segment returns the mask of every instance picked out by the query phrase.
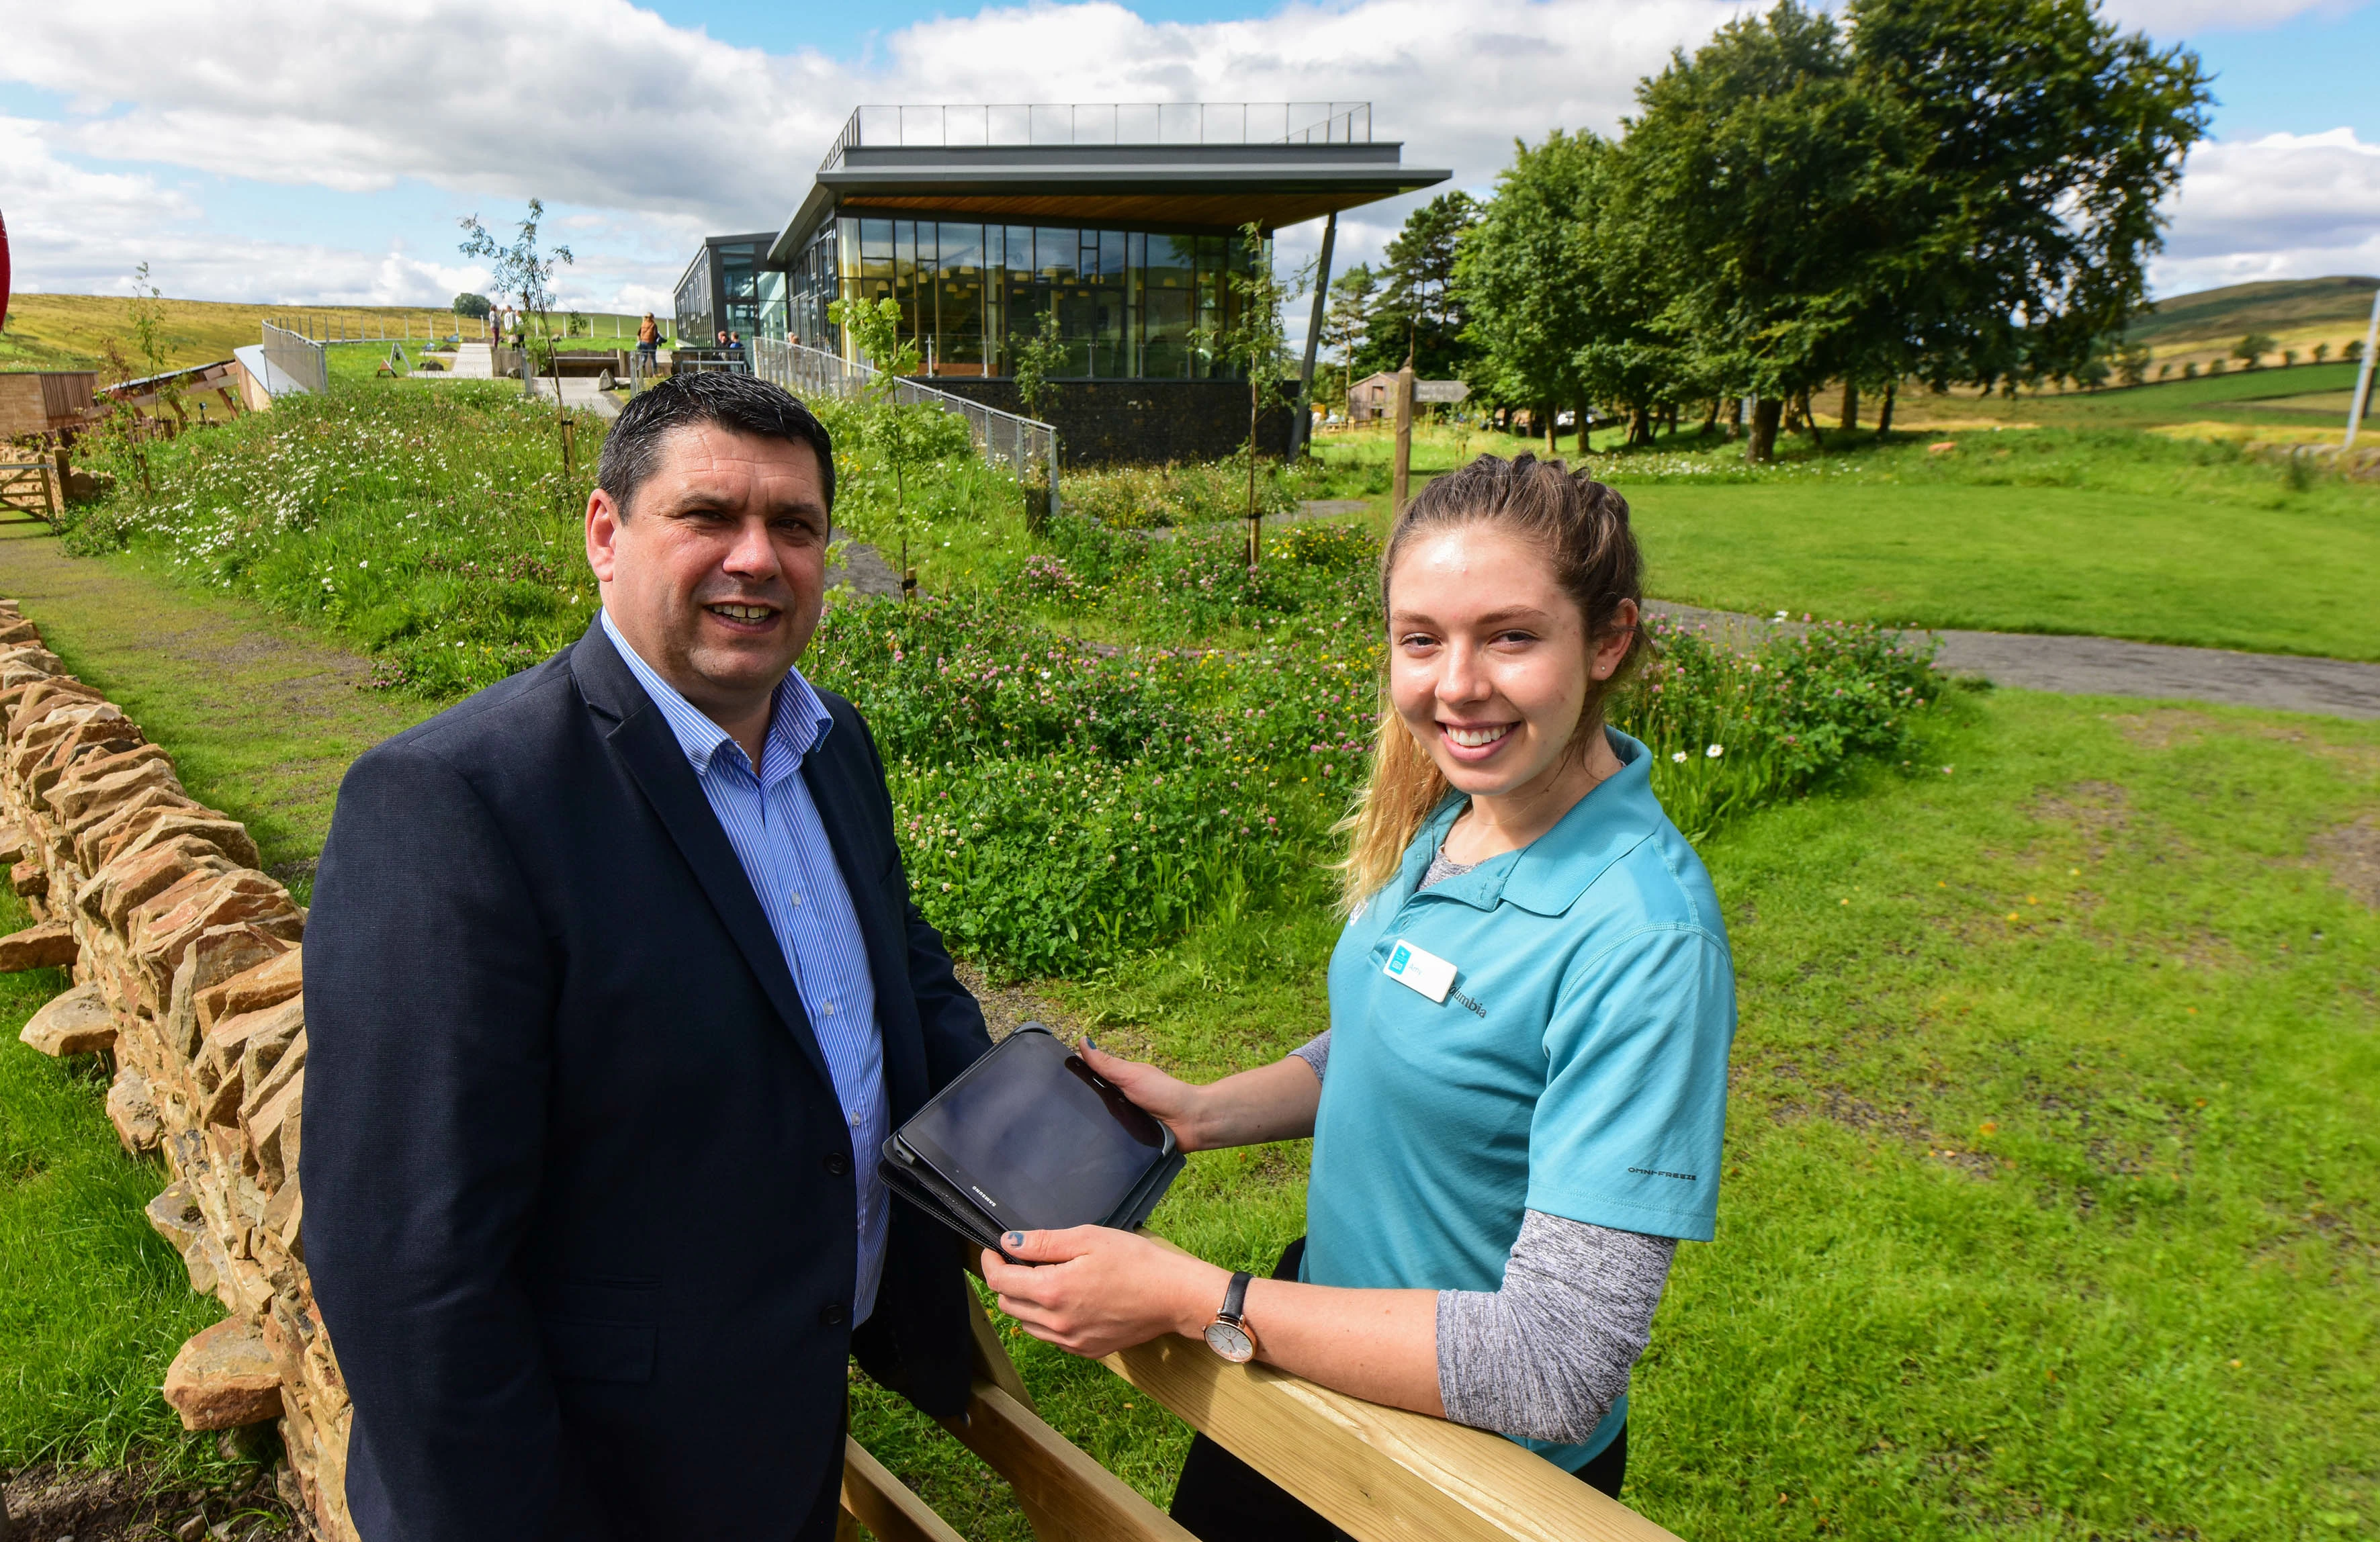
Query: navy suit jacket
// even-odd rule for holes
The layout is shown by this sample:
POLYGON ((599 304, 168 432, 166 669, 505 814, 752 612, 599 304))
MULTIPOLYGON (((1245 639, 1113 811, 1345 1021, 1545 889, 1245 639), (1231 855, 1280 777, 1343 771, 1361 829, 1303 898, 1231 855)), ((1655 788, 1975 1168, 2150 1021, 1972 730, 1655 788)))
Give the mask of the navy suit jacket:
MULTIPOLYGON (((570 650, 373 748, 348 771, 319 868, 306 941, 305 1253, 316 1297, 354 1402, 346 1494, 367 1542, 567 1537, 825 1538, 833 1529, 849 1356, 931 1414, 956 1414, 966 1402, 969 1343, 959 1250, 950 1233, 896 1204, 878 1304, 856 1336, 850 1323, 858 1237, 852 1142, 826 1065, 773 933, 680 745, 597 624, 570 650)), ((980 1012, 909 897, 879 754, 849 702, 821 691, 835 724, 803 767, 866 939, 894 1127, 990 1046, 980 1012)))

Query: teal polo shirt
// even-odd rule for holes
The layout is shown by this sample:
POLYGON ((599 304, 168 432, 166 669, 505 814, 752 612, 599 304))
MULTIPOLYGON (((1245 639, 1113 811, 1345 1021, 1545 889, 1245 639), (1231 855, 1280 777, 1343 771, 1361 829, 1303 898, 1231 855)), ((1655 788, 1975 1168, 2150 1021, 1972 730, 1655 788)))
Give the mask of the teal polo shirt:
MULTIPOLYGON (((1406 851, 1399 875, 1348 922, 1328 970, 1332 1043, 1315 1129, 1303 1278, 1336 1287, 1497 1291, 1525 1208, 1606 1227, 1704 1242, 1714 1237, 1729 1055, 1736 1022, 1731 959, 1715 892, 1703 864, 1661 809, 1650 787, 1651 752, 1630 735, 1606 730, 1622 766, 1534 843, 1416 893, 1415 886, 1464 800, 1450 797, 1406 851), (1454 965, 1452 983, 1439 1002, 1384 973, 1401 943, 1454 965)), ((1598 1454, 1625 1425, 1624 1396, 1585 1443, 1520 1442, 1572 1471, 1598 1454)))

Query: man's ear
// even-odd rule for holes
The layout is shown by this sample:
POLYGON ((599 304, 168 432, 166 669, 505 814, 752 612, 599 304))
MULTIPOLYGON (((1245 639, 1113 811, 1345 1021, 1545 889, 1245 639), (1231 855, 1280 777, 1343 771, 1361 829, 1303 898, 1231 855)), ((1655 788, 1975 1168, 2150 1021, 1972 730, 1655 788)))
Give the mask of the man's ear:
POLYGON ((599 486, 590 494, 586 512, 586 552, 589 563, 599 583, 609 583, 613 576, 617 544, 625 516, 609 492, 599 486))

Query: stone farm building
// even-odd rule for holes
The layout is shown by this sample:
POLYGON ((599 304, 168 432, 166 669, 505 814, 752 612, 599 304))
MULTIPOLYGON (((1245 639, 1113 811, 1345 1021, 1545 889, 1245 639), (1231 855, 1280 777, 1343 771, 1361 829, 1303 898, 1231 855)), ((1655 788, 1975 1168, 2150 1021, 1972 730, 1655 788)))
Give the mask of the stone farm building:
MULTIPOLYGON (((1228 277, 1247 264, 1239 231, 1252 222, 1266 233, 1436 185, 1451 172, 1402 165, 1401 143, 1373 139, 1369 103, 864 106, 852 115, 782 230, 708 238, 677 286, 678 335, 707 339, 722 329, 856 357, 826 312, 836 297, 893 298, 934 385, 1012 412, 1022 410, 1013 378, 1015 348, 1054 314, 1066 355, 1055 400, 1043 413, 1057 422, 1068 461, 1165 461, 1226 455, 1246 438, 1247 386, 1201 345, 1238 305, 1228 277)), ((1290 428, 1285 411, 1269 427, 1277 449, 1290 428)))

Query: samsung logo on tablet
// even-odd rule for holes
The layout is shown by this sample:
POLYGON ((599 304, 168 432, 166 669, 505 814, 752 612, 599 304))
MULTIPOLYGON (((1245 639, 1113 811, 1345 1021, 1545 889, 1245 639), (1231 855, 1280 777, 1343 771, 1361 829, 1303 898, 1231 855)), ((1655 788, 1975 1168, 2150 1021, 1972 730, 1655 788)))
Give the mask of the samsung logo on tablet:
POLYGON ((998 1202, 978 1186, 970 1184, 969 1188, 989 1205, 998 1208, 998 1202))

